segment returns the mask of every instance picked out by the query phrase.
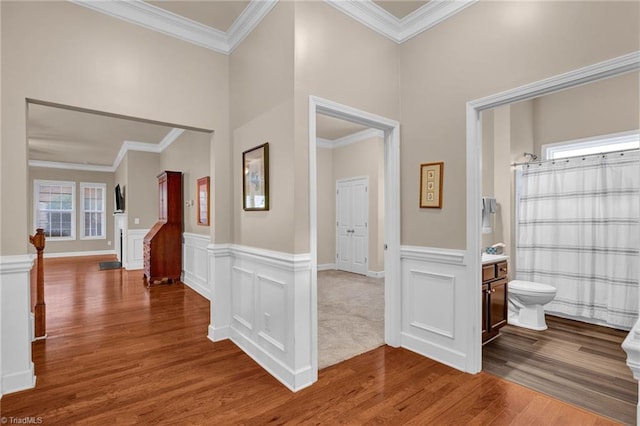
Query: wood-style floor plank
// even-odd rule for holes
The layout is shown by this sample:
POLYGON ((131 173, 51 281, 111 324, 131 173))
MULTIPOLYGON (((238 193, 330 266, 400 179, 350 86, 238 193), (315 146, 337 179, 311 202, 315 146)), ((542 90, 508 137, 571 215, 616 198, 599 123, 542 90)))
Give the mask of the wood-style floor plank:
POLYGON ((478 425, 521 424, 616 424, 602 417, 485 373, 469 375, 403 349, 384 346, 320 371, 318 383, 297 393, 290 392, 230 341, 211 342, 206 337, 209 320, 209 302, 182 284, 160 285, 148 289, 142 284, 142 271, 98 270, 98 262, 113 259, 102 257, 47 260, 45 264, 49 339, 32 344, 38 382, 35 389, 3 396, 0 411, 7 418, 42 417, 43 424, 60 425, 81 424, 85 425, 144 424, 152 425, 303 424, 474 424, 478 425))
POLYGON ((626 364, 626 355, 620 346, 627 333, 622 331, 551 316, 547 316, 548 329, 544 331, 534 331, 511 326, 507 326, 501 329, 501 336, 483 346, 483 370, 568 402, 627 424, 635 424, 638 386, 626 364))

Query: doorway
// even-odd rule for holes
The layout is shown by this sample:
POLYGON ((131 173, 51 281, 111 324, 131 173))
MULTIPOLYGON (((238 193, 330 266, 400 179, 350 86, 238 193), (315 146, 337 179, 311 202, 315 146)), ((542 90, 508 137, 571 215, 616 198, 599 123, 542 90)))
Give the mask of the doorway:
POLYGON ((384 263, 385 267, 384 290, 384 339, 386 344, 396 347, 400 345, 400 320, 401 316, 400 295, 400 190, 399 123, 395 121, 311 95, 309 102, 309 126, 310 216, 310 240, 312 297, 311 306, 312 326, 311 347, 312 359, 312 369, 317 372, 318 368, 318 212, 317 150, 316 131, 316 113, 344 120, 370 128, 384 131, 384 191, 385 195, 384 206, 384 263))

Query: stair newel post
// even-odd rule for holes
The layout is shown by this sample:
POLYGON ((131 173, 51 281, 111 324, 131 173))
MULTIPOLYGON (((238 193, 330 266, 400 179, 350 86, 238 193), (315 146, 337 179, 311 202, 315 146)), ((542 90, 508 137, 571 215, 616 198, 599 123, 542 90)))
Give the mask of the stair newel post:
POLYGON ((36 302, 34 310, 35 322, 35 338, 37 339, 46 338, 46 309, 44 287, 44 270, 43 253, 45 246, 45 238, 44 229, 38 228, 35 235, 29 237, 30 241, 34 246, 37 251, 37 268, 36 291, 36 302))

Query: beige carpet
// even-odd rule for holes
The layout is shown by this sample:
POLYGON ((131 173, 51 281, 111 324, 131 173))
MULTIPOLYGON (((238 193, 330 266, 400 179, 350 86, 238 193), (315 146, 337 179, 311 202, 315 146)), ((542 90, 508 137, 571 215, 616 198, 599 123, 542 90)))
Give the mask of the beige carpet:
POLYGON ((384 280, 370 278, 360 275, 339 271, 318 271, 318 328, 319 368, 321 369, 378 347, 384 344, 384 280))

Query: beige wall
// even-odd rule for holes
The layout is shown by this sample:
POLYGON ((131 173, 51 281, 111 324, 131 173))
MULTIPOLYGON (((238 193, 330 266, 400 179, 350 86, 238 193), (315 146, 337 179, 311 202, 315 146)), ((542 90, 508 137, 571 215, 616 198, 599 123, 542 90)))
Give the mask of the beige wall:
POLYGON ((294 183, 293 166, 293 94, 294 52, 293 48, 294 4, 289 2, 279 2, 254 30, 233 53, 230 60, 231 90, 231 125, 233 136, 232 178, 233 184, 234 242, 238 244, 291 253, 294 245, 294 213, 298 206, 294 204, 293 189, 294 185, 303 185, 305 181, 294 183), (265 143, 269 143, 269 183, 270 211, 244 211, 242 207, 242 152, 265 143))
POLYGON ((196 183, 198 178, 210 176, 210 154, 211 134, 202 132, 186 131, 160 154, 160 170, 182 171, 183 192, 183 201, 193 201, 193 205, 183 206, 183 228, 184 232, 209 235, 210 227, 197 224, 197 192, 196 183))
POLYGON ((157 177, 162 171, 160 164, 160 154, 154 153, 135 151, 130 151, 126 153, 127 161, 127 182, 125 194, 125 203, 128 222, 128 229, 149 229, 157 222, 159 213, 158 206, 158 182, 157 177), (138 224, 135 223, 136 219, 140 220, 138 224))
MULTIPOLYGON (((68 2, 1 2, 2 12, 2 122, 1 137, 2 161, 0 174, 2 222, 1 254, 5 255, 26 253, 28 227, 28 186, 25 99, 30 98, 163 122, 214 130, 216 148, 224 152, 229 143, 229 122, 228 57, 90 10, 68 2)), ((221 206, 230 206, 230 200, 215 200, 221 206)), ((229 181, 228 174, 219 181, 229 181)), ((222 166, 215 172, 225 173, 222 166)))
POLYGON ((317 233, 318 237, 317 258, 318 265, 331 264, 335 264, 336 260, 336 242, 335 238, 336 230, 335 210, 336 206, 336 193, 333 163, 334 150, 326 148, 317 148, 317 198, 318 214, 317 233))
POLYGON ((319 148, 317 160, 318 164, 318 264, 332 264, 336 262, 336 181, 349 178, 367 176, 369 180, 369 243, 368 254, 370 271, 379 272, 384 270, 384 254, 383 250, 384 240, 384 169, 384 140, 380 138, 373 138, 333 149, 319 148))
POLYGON ((466 247, 466 161, 466 102, 628 53, 640 50, 639 13, 640 4, 635 2, 503 2, 481 1, 400 46, 400 65, 402 205, 402 244, 462 249, 466 247), (417 201, 420 162, 444 160, 444 205, 442 209, 418 209, 417 201))
POLYGON ((309 253, 309 239, 308 184, 308 149, 309 95, 314 95, 392 119, 399 119, 399 102, 398 93, 399 77, 397 44, 353 20, 324 2, 295 2, 295 182, 295 253, 309 253))
POLYGON ((541 146, 545 144, 633 130, 640 128, 639 83, 640 74, 635 72, 592 83, 542 97, 534 100, 534 121, 535 149, 537 154, 541 155, 541 146))
MULTIPOLYGON (((28 197, 29 203, 28 218, 29 233, 33 234, 35 229, 34 220, 34 180, 50 180, 76 182, 75 194, 76 216, 76 239, 72 241, 60 241, 46 240, 45 253, 60 253, 94 251, 114 250, 114 220, 113 216, 114 206, 114 173, 84 171, 29 167, 29 190, 28 197), (106 184, 106 238, 97 240, 84 240, 80 239, 81 231, 81 221, 80 186, 81 182, 106 184)), ((29 252, 35 253, 33 246, 29 244, 29 252)))

